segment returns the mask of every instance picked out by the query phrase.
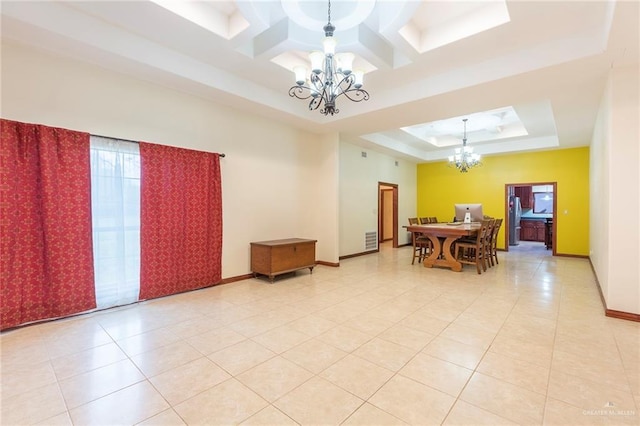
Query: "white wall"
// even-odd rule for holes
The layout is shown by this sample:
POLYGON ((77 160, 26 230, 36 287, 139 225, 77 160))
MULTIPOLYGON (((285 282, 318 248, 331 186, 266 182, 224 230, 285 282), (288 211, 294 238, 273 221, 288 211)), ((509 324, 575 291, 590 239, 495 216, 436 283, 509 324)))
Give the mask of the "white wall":
POLYGON ((640 124, 640 68, 638 64, 612 69, 602 102, 592 142, 590 159, 591 220, 590 225, 591 259, 603 291, 608 309, 630 313, 640 314, 640 214, 640 124))
POLYGON ((417 164, 401 160, 354 145, 345 141, 340 141, 339 192, 340 256, 361 253, 365 251, 365 232, 378 230, 378 182, 398 184, 398 241, 400 245, 410 243, 409 234, 401 227, 408 224, 407 217, 416 216, 417 208, 417 164), (368 153, 366 158, 362 157, 362 151, 368 153), (398 166, 394 165, 397 160, 398 166))
POLYGON ((283 124, 93 66, 62 58, 57 58, 30 48, 4 43, 2 47, 2 118, 66 128, 107 136, 138 140, 226 154, 221 163, 223 186, 223 248, 222 271, 223 279, 250 273, 250 241, 294 237, 318 239, 317 259, 334 263, 338 261, 338 182, 338 136, 320 136, 302 131, 283 124))
POLYGON ((299 166, 303 167, 305 177, 301 184, 300 191, 305 191, 311 200, 307 205, 301 206, 302 211, 301 218, 303 230, 308 230, 309 234, 319 241, 316 254, 317 258, 334 264, 338 263, 339 244, 338 231, 339 210, 338 201, 339 175, 338 170, 339 146, 337 134, 329 134, 319 137, 319 141, 310 140, 303 142, 308 144, 305 157, 300 159, 299 166))
POLYGON ((590 182, 590 193, 589 197, 590 209, 590 227, 589 231, 590 251, 589 256, 599 281, 603 295, 608 294, 609 284, 608 275, 609 253, 609 241, 608 237, 610 224, 609 215, 609 157, 608 140, 610 140, 611 118, 611 88, 609 83, 606 88, 602 99, 594 128, 594 132, 591 143, 589 156, 590 164, 589 176, 590 182))

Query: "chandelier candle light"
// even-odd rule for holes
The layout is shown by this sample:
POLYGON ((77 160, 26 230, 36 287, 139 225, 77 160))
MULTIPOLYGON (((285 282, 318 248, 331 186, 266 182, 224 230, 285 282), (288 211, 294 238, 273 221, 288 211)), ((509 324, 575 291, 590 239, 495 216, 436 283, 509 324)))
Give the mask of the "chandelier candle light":
POLYGON ((464 125, 463 148, 455 148, 455 154, 448 157, 449 162, 449 166, 457 168, 460 172, 465 173, 472 168, 481 165, 481 155, 473 153, 473 147, 467 147, 466 123, 468 118, 463 119, 464 125))
POLYGON ((331 23, 331 0, 328 1, 328 23, 323 27, 325 34, 323 42, 324 53, 317 51, 310 53, 309 57, 311 61, 311 72, 307 81, 307 69, 303 66, 293 67, 297 84, 289 89, 289 95, 301 99, 310 99, 309 110, 315 110, 322 106, 320 112, 325 115, 333 115, 340 112, 336 105, 336 100, 339 96, 343 95, 350 100, 356 102, 369 99, 369 93, 362 88, 364 72, 360 71, 352 71, 352 65, 354 57, 353 53, 343 53, 335 54, 336 41, 333 36, 335 28, 331 23))

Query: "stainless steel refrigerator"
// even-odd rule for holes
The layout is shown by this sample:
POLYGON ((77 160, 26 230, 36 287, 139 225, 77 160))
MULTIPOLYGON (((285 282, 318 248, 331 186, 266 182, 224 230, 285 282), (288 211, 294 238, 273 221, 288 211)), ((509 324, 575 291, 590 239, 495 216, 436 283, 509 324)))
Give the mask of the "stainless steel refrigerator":
POLYGON ((520 237, 521 223, 520 225, 522 210, 520 200, 520 198, 515 196, 510 196, 509 201, 509 245, 518 245, 520 241, 520 237))

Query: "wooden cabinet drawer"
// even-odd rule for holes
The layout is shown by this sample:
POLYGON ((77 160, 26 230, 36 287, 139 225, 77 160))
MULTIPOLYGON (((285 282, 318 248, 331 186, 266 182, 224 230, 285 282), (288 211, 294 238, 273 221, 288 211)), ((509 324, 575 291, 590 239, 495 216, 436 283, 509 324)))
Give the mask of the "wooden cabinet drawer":
POLYGON ((541 221, 536 221, 535 225, 536 235, 535 241, 544 242, 545 242, 545 232, 546 230, 545 223, 541 221))
POLYGON ((533 195, 531 186, 519 186, 514 189, 516 196, 520 198, 520 201, 522 209, 529 209, 533 208, 533 195))
POLYGON ((271 257, 273 271, 283 271, 295 269, 315 264, 315 244, 302 243, 296 244, 273 247, 271 257))
POLYGON ((522 219, 521 222, 521 240, 526 241, 534 241, 545 242, 545 222, 540 220, 526 220, 522 219))

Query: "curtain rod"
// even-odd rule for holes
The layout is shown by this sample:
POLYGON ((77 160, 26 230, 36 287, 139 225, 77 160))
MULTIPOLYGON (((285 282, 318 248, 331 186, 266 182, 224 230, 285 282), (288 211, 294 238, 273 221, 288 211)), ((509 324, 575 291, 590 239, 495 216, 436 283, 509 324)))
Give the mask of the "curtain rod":
MULTIPOLYGON (((90 134, 90 135, 103 138, 120 140, 123 141, 135 143, 139 143, 139 141, 135 141, 133 140, 120 138, 109 136, 100 135, 96 134, 90 134)), ((227 156, 223 153, 216 153, 221 157, 225 157, 227 156)))

